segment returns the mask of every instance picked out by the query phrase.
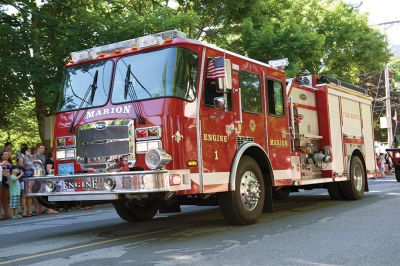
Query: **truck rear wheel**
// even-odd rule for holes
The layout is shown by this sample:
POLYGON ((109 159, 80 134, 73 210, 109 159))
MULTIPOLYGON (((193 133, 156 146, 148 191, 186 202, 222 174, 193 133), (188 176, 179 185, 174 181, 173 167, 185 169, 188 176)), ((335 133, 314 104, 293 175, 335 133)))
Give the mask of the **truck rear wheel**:
POLYGON ((364 192, 366 179, 366 172, 360 157, 356 156, 352 156, 350 164, 350 171, 349 175, 350 179, 349 181, 341 182, 340 185, 341 190, 345 199, 350 200, 356 200, 360 199, 364 196, 364 192))
POLYGON ((395 175, 397 182, 400 182, 400 164, 399 166, 395 166, 395 175))
POLYGON ((154 200, 141 203, 135 202, 135 203, 128 201, 121 201, 114 203, 115 210, 120 217, 126 221, 131 222, 142 222, 151 220, 158 212, 158 201, 154 200))
POLYGON ((225 219, 231 224, 242 225, 251 224, 257 221, 263 210, 265 195, 265 187, 261 170, 255 160, 248 156, 243 156, 240 161, 235 178, 236 186, 235 191, 226 192, 219 195, 219 202, 222 213, 225 219))

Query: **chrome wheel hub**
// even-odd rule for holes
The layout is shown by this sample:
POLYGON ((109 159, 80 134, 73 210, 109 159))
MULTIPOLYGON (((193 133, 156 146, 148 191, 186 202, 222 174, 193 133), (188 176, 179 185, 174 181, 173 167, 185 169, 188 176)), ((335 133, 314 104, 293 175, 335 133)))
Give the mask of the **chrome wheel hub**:
POLYGON ((260 197, 260 188, 259 190, 260 185, 257 179, 255 174, 251 171, 246 171, 243 175, 240 182, 240 195, 241 201, 244 207, 247 211, 251 211, 255 209, 258 203, 258 201, 260 197))
POLYGON ((353 175, 354 183, 355 187, 357 191, 361 191, 362 190, 363 180, 363 173, 362 166, 361 168, 358 164, 354 169, 354 177, 353 175))

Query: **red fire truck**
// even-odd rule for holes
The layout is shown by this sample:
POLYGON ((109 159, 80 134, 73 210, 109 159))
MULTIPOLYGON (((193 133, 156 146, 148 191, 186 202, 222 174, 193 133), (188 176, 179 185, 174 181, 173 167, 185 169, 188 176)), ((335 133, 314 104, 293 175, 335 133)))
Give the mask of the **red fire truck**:
POLYGON ((263 211, 273 211, 273 200, 287 198, 290 193, 299 189, 326 188, 333 199, 357 200, 368 190, 367 175, 375 173, 371 104, 371 98, 360 88, 330 77, 305 76, 287 80, 283 68, 287 60, 275 60, 267 64, 188 38, 181 32, 173 30, 72 53, 70 62, 66 64, 59 109, 55 125, 55 175, 46 175, 39 165, 35 170, 35 176, 25 181, 25 189, 45 205, 51 207, 112 203, 121 219, 131 222, 151 220, 157 212, 179 212, 181 205, 218 205, 227 221, 234 224, 249 224, 255 222, 263 211))

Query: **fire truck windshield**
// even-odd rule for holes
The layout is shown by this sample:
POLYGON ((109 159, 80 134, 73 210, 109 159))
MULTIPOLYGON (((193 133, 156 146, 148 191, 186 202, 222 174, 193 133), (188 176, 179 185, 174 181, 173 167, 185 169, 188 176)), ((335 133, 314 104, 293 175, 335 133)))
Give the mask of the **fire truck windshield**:
POLYGON ((112 61, 101 61, 95 63, 69 68, 65 70, 64 77, 62 85, 63 89, 63 96, 60 105, 60 111, 68 111, 78 109, 82 106, 89 107, 99 106, 106 103, 109 95, 110 86, 112 75, 112 71, 113 65, 112 61), (97 89, 92 91, 90 97, 85 97, 88 87, 92 85, 97 86, 97 89), (97 71, 97 79, 94 78, 97 71), (96 81, 96 85, 92 83, 96 81))
POLYGON ((112 97, 112 103, 118 103, 130 101, 132 99, 126 96, 126 78, 127 73, 131 73, 131 81, 136 95, 135 99, 139 100, 163 97, 176 97, 191 101, 195 98, 196 79, 199 62, 197 54, 187 49, 179 47, 172 47, 159 50, 120 58, 117 62, 112 97), (130 65, 130 72, 127 70, 130 65))

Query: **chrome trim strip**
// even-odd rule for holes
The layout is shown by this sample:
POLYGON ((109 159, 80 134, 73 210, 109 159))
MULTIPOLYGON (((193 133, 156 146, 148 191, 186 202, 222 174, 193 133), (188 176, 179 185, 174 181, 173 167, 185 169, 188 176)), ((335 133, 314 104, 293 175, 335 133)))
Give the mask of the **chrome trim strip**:
POLYGON ((242 124, 243 124, 243 120, 242 107, 241 91, 241 90, 240 86, 238 90, 239 96, 238 94, 239 98, 239 123, 242 124))
POLYGON ((94 141, 90 142, 82 142, 81 145, 96 144, 102 144, 111 143, 127 141, 131 140, 128 138, 122 138, 124 139, 98 139, 94 141))
MULTIPOLYGON (((132 119, 119 119, 115 120, 103 120, 92 122, 87 123, 79 126, 77 127, 77 131, 80 131, 89 129, 96 128, 96 124, 103 123, 106 125, 106 129, 107 127, 120 126, 128 126, 126 127, 133 126, 133 124, 134 124, 132 119)), ((97 129, 100 130, 104 130, 102 129, 97 129)))
POLYGON ((202 150, 201 125, 200 112, 201 100, 203 84, 204 77, 204 73, 206 54, 206 49, 204 46, 202 54, 201 68, 199 86, 198 93, 198 97, 196 113, 197 138, 198 154, 198 166, 200 189, 200 193, 203 193, 204 189, 203 184, 203 165, 202 150))
POLYGON ((153 171, 140 171, 122 172, 102 173, 86 173, 70 175, 66 175, 50 176, 52 175, 45 176, 41 176, 25 178, 24 180, 28 180, 47 179, 51 179, 49 180, 58 179, 76 178, 80 178, 103 177, 113 176, 134 175, 140 175, 157 174, 161 174, 168 173, 168 171, 166 170, 155 170, 153 171))
POLYGON ((186 169, 168 170, 148 171, 127 172, 96 174, 58 176, 36 177, 28 178, 24 180, 24 188, 28 196, 38 197, 39 196, 72 196, 72 197, 65 201, 73 200, 74 195, 85 195, 128 194, 135 194, 161 192, 175 192, 179 191, 190 190, 192 185, 191 180, 190 170, 186 169), (181 181, 177 184, 171 183, 175 176, 179 176, 181 181), (110 177, 115 184, 112 189, 107 186, 110 177), (50 184, 52 188, 48 190, 50 184))

